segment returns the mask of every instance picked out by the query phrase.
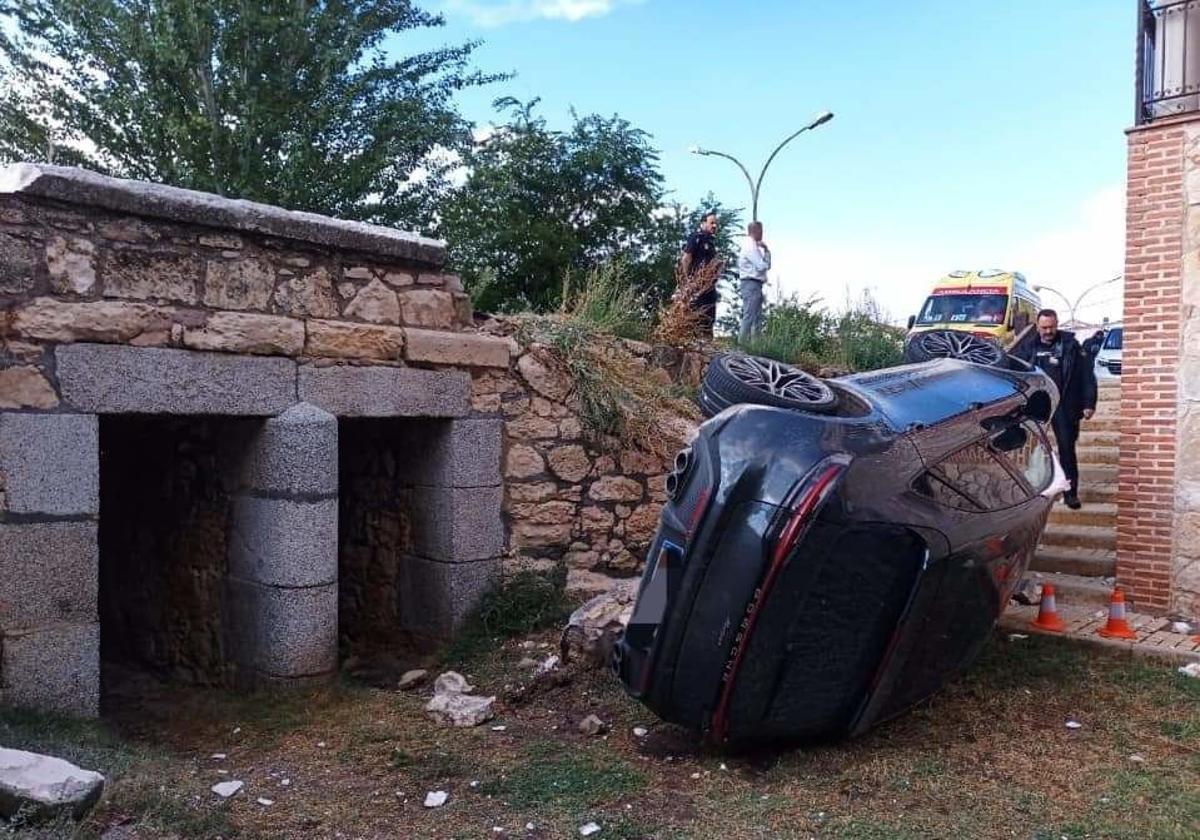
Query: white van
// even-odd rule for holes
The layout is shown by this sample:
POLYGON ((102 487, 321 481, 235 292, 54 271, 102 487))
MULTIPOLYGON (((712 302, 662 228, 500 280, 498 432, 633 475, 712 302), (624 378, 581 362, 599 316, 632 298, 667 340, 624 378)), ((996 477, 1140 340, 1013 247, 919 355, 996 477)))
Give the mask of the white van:
POLYGON ((1117 323, 1109 326, 1102 345, 1095 358, 1095 374, 1098 379, 1119 377, 1121 373, 1123 333, 1123 324, 1117 323))

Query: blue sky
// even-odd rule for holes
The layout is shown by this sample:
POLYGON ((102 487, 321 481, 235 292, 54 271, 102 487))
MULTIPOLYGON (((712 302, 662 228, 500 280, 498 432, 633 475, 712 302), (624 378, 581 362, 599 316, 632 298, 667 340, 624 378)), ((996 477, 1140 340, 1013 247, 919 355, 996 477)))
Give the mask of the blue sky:
MULTIPOLYGON (((759 210, 776 257, 775 289, 821 295, 832 306, 869 287, 897 320, 914 311, 934 278, 952 269, 996 266, 1016 269, 1071 296, 1122 271, 1125 129, 1133 119, 1134 0, 907 0, 717 2, 703 0, 424 0, 424 7, 446 14, 447 27, 407 38, 406 50, 478 37, 477 67, 516 72, 516 79, 459 98, 465 116, 483 124, 493 117, 490 104, 496 96, 540 97, 542 112, 554 127, 567 125, 569 109, 620 115, 652 134, 673 197, 691 204, 710 189, 728 204, 749 206, 749 190, 733 163, 688 154, 693 143, 739 156, 755 174, 775 143, 825 109, 836 112, 834 121, 797 139, 778 156, 764 183, 759 210)), ((1118 285, 1090 294, 1084 314, 1119 316, 1118 285)))

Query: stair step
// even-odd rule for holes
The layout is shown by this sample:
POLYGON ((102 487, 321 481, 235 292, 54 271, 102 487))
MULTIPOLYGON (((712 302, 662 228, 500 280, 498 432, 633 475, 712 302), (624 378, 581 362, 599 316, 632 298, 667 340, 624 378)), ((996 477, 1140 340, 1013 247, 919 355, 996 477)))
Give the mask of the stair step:
POLYGON ((1112 585, 1099 578, 1071 574, 1053 573, 1034 573, 1030 576, 1036 581, 1054 584, 1057 605, 1062 606, 1088 606, 1100 609, 1107 608, 1111 598, 1112 585))
POLYGON ((1101 431, 1120 432, 1120 417, 1114 416, 1094 417, 1091 419, 1082 421, 1080 426, 1081 434, 1086 431, 1101 431))
POLYGON ((1089 424, 1081 428, 1078 445, 1081 449, 1086 446, 1118 447, 1120 443, 1120 434, 1119 429, 1109 430, 1096 430, 1089 424))
POLYGON ((1099 465, 1081 464, 1079 469, 1080 475, 1080 484, 1105 483, 1116 483, 1118 478, 1118 468, 1116 464, 1103 464, 1099 465))
POLYGON ((1030 565, 1030 570, 1045 573, 1062 573, 1079 576, 1100 578, 1115 576, 1116 560, 1115 552, 1110 550, 1070 548, 1055 546, 1040 546, 1030 565))
POLYGON ((1101 464, 1119 464, 1120 449, 1115 446, 1099 446, 1090 444, 1085 446, 1077 446, 1076 454, 1080 465, 1101 464))
POLYGON ((1079 490, 1079 496, 1085 507, 1095 504, 1116 504, 1118 491, 1117 483, 1111 482, 1098 482, 1094 483, 1081 483, 1079 490))
POLYGON ((1047 526, 1042 536, 1041 545, 1084 548, 1115 549, 1116 539, 1115 528, 1087 525, 1069 525, 1053 523, 1047 526))
POLYGON ((1085 502, 1084 506, 1077 510, 1073 510, 1062 504, 1056 504, 1052 509, 1049 519, 1050 523, 1058 523, 1068 525, 1089 525, 1115 529, 1117 514, 1117 505, 1111 502, 1099 503, 1089 503, 1085 502))

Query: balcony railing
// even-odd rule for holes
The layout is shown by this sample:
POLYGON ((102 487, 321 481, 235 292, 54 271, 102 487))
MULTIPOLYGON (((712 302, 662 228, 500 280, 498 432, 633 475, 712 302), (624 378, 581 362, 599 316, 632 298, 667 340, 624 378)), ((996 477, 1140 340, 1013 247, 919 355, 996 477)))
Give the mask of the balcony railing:
POLYGON ((1200 111, 1200 0, 1139 0, 1137 105, 1136 122, 1140 124, 1175 115, 1200 111))

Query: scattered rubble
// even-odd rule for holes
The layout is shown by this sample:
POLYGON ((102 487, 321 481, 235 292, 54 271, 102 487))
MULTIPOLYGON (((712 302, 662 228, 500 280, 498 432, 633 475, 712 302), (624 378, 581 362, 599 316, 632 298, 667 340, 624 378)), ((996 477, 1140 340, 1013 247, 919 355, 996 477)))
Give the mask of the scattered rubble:
POLYGON ((234 796, 244 787, 244 782, 234 780, 233 781, 221 782, 216 784, 211 787, 212 792, 223 798, 228 798, 234 796))
POLYGON ((449 795, 446 791, 428 791, 423 803, 425 808, 435 808, 443 806, 447 800, 449 795))
POLYGON ((638 726, 640 727, 634 727, 632 731, 634 736, 640 738, 645 737, 648 733, 648 729, 638 726))
POLYGON ((1080 729, 1082 728, 1082 724, 1076 720, 1070 719, 1065 724, 1066 728, 1074 730, 1080 729))
POLYGON ((424 708, 437 723, 459 727, 469 727, 476 726, 494 717, 495 696, 483 697, 467 694, 474 689, 458 672, 449 671, 438 677, 434 686, 434 695, 424 708))
POLYGON ((579 731, 585 735, 594 736, 603 732, 606 728, 606 724, 597 716, 593 714, 582 719, 578 725, 579 731))
POLYGON ((558 655, 550 655, 543 661, 539 663, 535 671, 535 677, 539 677, 550 673, 560 668, 561 660, 558 655))
POLYGON ((596 822, 588 822, 580 827, 579 832, 581 836, 587 837, 597 833, 602 829, 596 822))
POLYGON ((1192 678, 1200 678, 1200 662, 1192 662, 1178 669, 1179 673, 1192 678))
POLYGON ((1192 624, 1186 621, 1175 621, 1170 625, 1171 632, 1183 635, 1191 635, 1195 629, 1192 624))
POLYGON ((1028 577, 1023 579, 1013 592, 1011 597, 1013 601, 1023 605, 1038 605, 1041 601, 1043 585, 1040 581, 1028 577))
POLYGON ((416 687, 424 682, 428 674, 427 670, 423 669, 413 669, 405 672, 401 677, 398 684, 398 690, 405 690, 416 687))
POLYGON ((610 592, 598 595, 579 607, 570 617, 561 637, 560 647, 563 661, 569 662, 575 659, 602 666, 606 663, 614 645, 622 633, 631 616, 636 598, 637 581, 632 579, 622 582, 610 592))
POLYGON ((460 694, 473 692, 474 687, 468 683, 462 675, 454 671, 449 671, 442 674, 435 680, 434 687, 434 694, 441 694, 456 693, 460 694))
POLYGON ((31 817, 49 816, 68 808, 76 819, 80 818, 97 802, 106 779, 101 774, 86 770, 59 758, 19 750, 0 748, 0 817, 12 817, 20 810, 32 811, 31 817))

